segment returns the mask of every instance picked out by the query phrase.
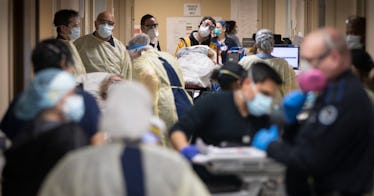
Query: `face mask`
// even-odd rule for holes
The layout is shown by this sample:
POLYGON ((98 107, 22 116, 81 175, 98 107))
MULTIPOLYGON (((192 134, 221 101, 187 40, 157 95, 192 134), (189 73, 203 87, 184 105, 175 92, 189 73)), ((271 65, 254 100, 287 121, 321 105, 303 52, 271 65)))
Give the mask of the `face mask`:
POLYGON ((159 35, 158 29, 156 28, 152 28, 154 29, 149 29, 147 32, 148 36, 149 35, 151 40, 153 40, 153 39, 158 37, 159 35))
POLYGON ((346 37, 346 41, 349 49, 359 49, 363 48, 363 45, 361 43, 361 36, 355 35, 347 35, 346 37))
POLYGON ((201 26, 200 27, 198 31, 198 33, 199 33, 201 37, 208 37, 210 34, 211 33, 209 29, 209 26, 205 27, 201 26))
POLYGON ((107 24, 102 24, 98 26, 98 30, 97 31, 100 37, 105 38, 107 38, 111 36, 112 34, 112 30, 113 32, 114 27, 107 24))
POLYGON ((67 97, 64 103, 63 108, 64 116, 66 120, 75 122, 79 122, 83 116, 84 112, 84 106, 83 97, 80 95, 73 95, 68 97, 67 97))
POLYGON ((251 114, 258 117, 263 115, 270 114, 272 101, 272 98, 261 93, 257 92, 254 85, 251 85, 253 90, 255 94, 254 98, 251 100, 247 100, 247 108, 250 114, 251 114))
POLYGON ((80 27, 74 27, 73 29, 72 27, 70 34, 68 35, 70 39, 70 40, 74 40, 78 38, 79 38, 80 34, 80 27))
POLYGON ((216 36, 219 36, 221 34, 221 30, 217 28, 215 28, 214 32, 216 36))
POLYGON ((299 74, 296 78, 300 88, 303 92, 311 92, 311 91, 315 92, 319 92, 323 90, 326 87, 327 83, 327 78, 324 74, 323 72, 318 69, 313 68, 313 69, 310 70, 306 72, 299 74))

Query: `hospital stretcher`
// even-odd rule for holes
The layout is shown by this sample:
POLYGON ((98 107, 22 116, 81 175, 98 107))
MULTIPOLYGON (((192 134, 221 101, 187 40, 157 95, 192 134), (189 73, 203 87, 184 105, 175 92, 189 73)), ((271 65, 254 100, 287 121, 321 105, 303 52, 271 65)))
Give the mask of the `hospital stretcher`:
POLYGON ((197 155, 192 159, 193 163, 203 165, 207 170, 213 174, 218 174, 220 175, 229 174, 238 176, 243 182, 241 190, 234 192, 216 193, 212 195, 216 196, 281 196, 285 195, 285 192, 283 184, 285 167, 284 166, 266 157, 266 153, 257 149, 250 147, 240 147, 220 148, 211 146, 207 146, 198 142, 197 147, 202 153, 197 155))

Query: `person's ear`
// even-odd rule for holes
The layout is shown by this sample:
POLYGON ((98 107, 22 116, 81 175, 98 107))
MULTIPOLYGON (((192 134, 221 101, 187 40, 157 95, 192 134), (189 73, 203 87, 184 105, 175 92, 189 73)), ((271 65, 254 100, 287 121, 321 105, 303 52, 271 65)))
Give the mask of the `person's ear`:
POLYGON ((95 24, 95 29, 98 29, 99 24, 96 20, 94 24, 95 24))
POLYGON ((68 33, 69 29, 68 27, 64 25, 60 25, 59 28, 60 28, 60 32, 63 34, 68 34, 69 32, 68 33))

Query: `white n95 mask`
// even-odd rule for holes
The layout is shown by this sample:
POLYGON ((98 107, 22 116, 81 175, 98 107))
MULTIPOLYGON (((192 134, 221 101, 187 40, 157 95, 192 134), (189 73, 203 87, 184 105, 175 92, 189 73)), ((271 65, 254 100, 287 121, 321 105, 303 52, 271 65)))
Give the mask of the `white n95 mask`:
POLYGON ((84 104, 83 97, 80 95, 74 95, 67 97, 63 105, 63 111, 65 120, 76 122, 78 122, 82 119, 84 112, 84 104))
POLYGON ((102 24, 98 26, 98 30, 97 31, 100 37, 105 38, 107 38, 111 36, 112 34, 112 32, 114 28, 113 26, 106 24, 102 24))
POLYGON ((80 31, 81 31, 80 27, 73 27, 71 30, 70 34, 68 35, 70 39, 70 40, 74 40, 80 37, 80 31))
POLYGON ((149 36, 152 41, 153 39, 158 37, 159 35, 158 29, 156 28, 151 28, 153 29, 149 29, 147 32, 147 33, 149 36))
POLYGON ((209 26, 203 27, 205 26, 200 26, 199 31, 198 29, 198 34, 199 32, 200 36, 205 37, 209 36, 211 32, 209 28, 209 26))

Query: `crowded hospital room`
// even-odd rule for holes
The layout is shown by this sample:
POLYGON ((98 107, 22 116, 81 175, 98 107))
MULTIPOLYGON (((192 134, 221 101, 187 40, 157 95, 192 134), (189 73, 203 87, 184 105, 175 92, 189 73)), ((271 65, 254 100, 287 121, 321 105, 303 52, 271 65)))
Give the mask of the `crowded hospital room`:
POLYGON ((1 49, 0 62, 0 196, 233 196, 374 196, 374 37, 374 1, 367 0, 104 0, 0 0, 1 23, 5 26, 0 32, 1 49))

